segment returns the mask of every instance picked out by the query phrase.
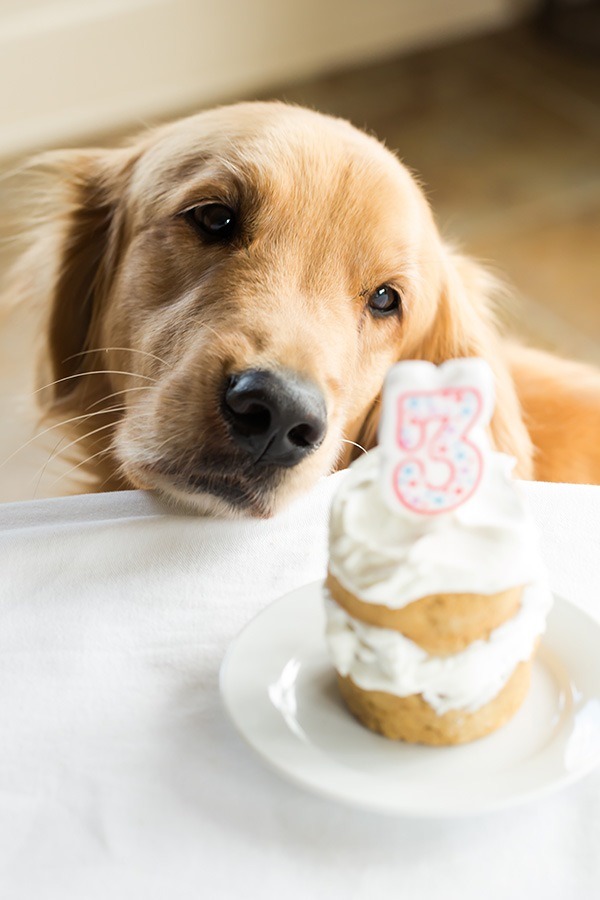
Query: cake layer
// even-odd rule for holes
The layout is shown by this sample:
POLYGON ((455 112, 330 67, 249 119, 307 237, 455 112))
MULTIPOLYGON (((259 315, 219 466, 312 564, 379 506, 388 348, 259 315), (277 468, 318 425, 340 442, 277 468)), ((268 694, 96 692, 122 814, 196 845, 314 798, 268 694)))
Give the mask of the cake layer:
POLYGON ((525 587, 520 608, 516 615, 492 631, 487 640, 475 640, 461 652, 444 656, 428 654, 423 648, 397 631, 367 624, 351 616, 326 593, 325 606, 327 621, 326 635, 333 664, 340 675, 349 676, 361 688, 368 691, 380 691, 404 697, 419 693, 437 715, 441 715, 454 708, 473 712, 487 703, 500 692, 519 663, 531 658, 540 635, 545 631, 545 619, 553 601, 545 581, 525 587))
POLYGON ((511 478, 512 458, 494 452, 487 461, 481 483, 472 498, 456 509, 441 516, 396 516, 383 500, 379 480, 380 463, 379 450, 375 449, 354 462, 333 501, 330 525, 330 572, 345 589, 364 602, 400 608, 420 598, 443 594, 498 594, 509 588, 537 581, 542 571, 536 532, 517 486, 511 478))
POLYGON ((332 598, 354 618, 372 626, 399 631, 429 653, 439 655, 454 654, 464 649, 475 640, 486 640, 495 629, 515 615, 519 609, 523 588, 515 587, 493 595, 459 594, 438 594, 421 598, 401 608, 392 608, 388 606, 361 601, 339 583, 330 571, 326 581, 326 586, 332 598))
POLYGON ((437 746, 461 744, 483 737, 505 724, 518 710, 525 698, 530 684, 531 662, 523 662, 518 664, 502 689, 494 698, 476 711, 450 710, 439 716, 420 695, 401 697, 379 691, 366 691, 355 684, 351 678, 338 675, 338 684, 343 698, 352 714, 366 727, 389 738, 437 746))

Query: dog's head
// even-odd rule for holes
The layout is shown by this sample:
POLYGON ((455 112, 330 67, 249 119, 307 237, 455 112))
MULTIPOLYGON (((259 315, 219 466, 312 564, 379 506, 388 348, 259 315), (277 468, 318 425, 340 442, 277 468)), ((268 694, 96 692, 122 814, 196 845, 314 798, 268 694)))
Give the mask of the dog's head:
POLYGON ((340 120, 279 103, 250 103, 216 109, 150 132, 128 147, 105 151, 78 151, 49 157, 70 183, 69 205, 60 232, 55 228, 58 261, 54 279, 47 341, 54 385, 46 401, 52 408, 83 416, 109 409, 110 462, 132 486, 158 489, 203 511, 269 516, 289 498, 350 457, 354 444, 373 445, 379 396, 386 369, 400 358, 421 357, 437 362, 452 356, 485 355, 497 369, 496 442, 520 456, 527 455, 526 438, 509 378, 501 361, 487 302, 489 284, 480 269, 451 253, 440 239, 428 205, 413 176, 381 143, 340 120))

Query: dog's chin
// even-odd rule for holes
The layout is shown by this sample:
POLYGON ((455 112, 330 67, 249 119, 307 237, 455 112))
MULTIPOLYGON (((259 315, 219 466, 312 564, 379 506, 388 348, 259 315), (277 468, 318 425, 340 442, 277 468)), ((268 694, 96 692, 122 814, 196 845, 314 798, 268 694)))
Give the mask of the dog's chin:
POLYGON ((251 505, 247 504, 241 504, 226 500, 208 492, 191 492, 171 486, 161 485, 155 488, 158 494, 170 503, 175 505, 183 511, 199 516, 230 519, 253 518, 270 518, 275 512, 274 505, 263 502, 258 502, 251 505))
POLYGON ((157 492, 170 502, 174 502, 181 508, 196 515, 211 517, 233 519, 250 518, 260 518, 264 519, 272 517, 276 511, 277 505, 270 496, 257 495, 250 498, 242 497, 229 499, 221 493, 217 494, 210 491, 198 490, 191 491, 171 485, 162 484, 156 486, 157 492))
POLYGON ((147 490, 152 490, 183 511, 197 515, 232 519, 241 518, 271 518, 279 507, 277 490, 273 487, 252 483, 230 476, 217 477, 213 474, 198 474, 186 478, 161 471, 157 467, 146 464, 128 465, 123 467, 126 477, 136 487, 147 490))

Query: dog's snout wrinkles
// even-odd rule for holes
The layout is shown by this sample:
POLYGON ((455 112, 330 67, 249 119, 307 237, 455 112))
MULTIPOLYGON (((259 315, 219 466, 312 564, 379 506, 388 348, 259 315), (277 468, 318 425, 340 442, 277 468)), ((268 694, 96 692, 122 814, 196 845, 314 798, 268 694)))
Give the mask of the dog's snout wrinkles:
POLYGON ((224 393, 224 414, 229 424, 233 440, 259 462, 289 467, 296 465, 306 456, 320 445, 325 435, 327 420, 325 400, 316 385, 293 374, 256 369, 244 371, 230 378, 224 393))

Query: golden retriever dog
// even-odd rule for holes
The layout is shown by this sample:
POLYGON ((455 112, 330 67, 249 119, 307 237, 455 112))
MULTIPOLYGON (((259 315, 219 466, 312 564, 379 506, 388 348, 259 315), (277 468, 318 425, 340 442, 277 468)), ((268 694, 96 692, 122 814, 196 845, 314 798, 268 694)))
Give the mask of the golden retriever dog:
POLYGON ((454 252, 441 238, 427 202, 414 177, 381 143, 342 120, 277 102, 225 106, 156 129, 117 149, 51 152, 34 163, 54 180, 45 198, 51 210, 20 266, 14 289, 25 302, 36 302, 47 309, 41 400, 44 411, 69 429, 70 444, 85 447, 86 467, 97 476, 98 489, 133 487, 157 490, 203 514, 268 516, 326 474, 375 444, 383 377, 393 362, 411 357, 439 363, 449 358, 479 356, 491 363, 496 380, 496 408, 490 431, 495 448, 516 457, 519 477, 566 481, 600 482, 600 376, 593 369, 508 343, 500 335, 492 312, 497 284, 478 264, 454 252))

